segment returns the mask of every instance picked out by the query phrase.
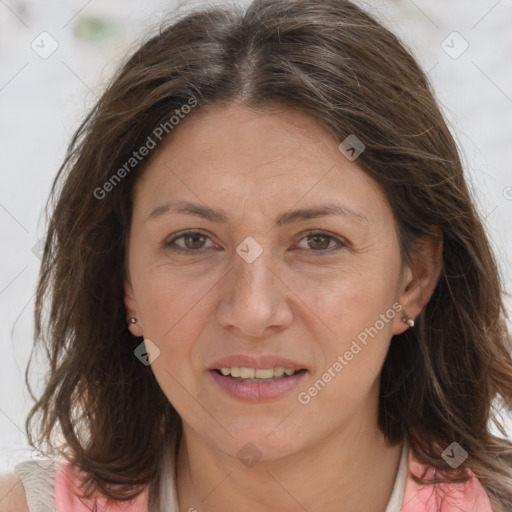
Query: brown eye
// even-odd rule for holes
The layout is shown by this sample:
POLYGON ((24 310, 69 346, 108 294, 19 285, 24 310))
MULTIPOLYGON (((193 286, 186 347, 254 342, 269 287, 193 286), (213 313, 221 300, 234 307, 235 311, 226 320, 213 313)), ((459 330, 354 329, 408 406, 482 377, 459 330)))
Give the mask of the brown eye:
POLYGON ((337 237, 326 232, 320 232, 315 232, 305 233, 298 246, 299 250, 308 252, 310 255, 317 256, 321 256, 335 253, 340 250, 347 248, 348 244, 344 240, 337 237))
POLYGON ((312 249, 317 250, 324 250, 328 248, 332 237, 327 235, 319 234, 314 235, 307 236, 307 242, 312 249))
POLYGON ((182 237, 184 241, 186 248, 194 250, 195 249, 201 249, 203 246, 207 238, 206 236, 199 233, 194 233, 190 234, 187 234, 182 237))
POLYGON ((188 233, 183 233, 170 241, 164 243, 163 246, 166 250, 171 250, 179 253, 198 254, 211 249, 215 248, 215 246, 207 235, 200 232, 186 232, 188 233), (209 241, 211 245, 206 245, 209 241))

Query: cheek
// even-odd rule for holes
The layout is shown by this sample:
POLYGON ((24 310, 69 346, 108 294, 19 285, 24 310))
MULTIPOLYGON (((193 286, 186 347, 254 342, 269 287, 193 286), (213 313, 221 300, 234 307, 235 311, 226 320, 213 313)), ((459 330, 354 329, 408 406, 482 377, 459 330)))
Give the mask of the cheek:
POLYGON ((192 325, 200 326, 202 317, 201 312, 212 297, 208 295, 212 293, 219 279, 216 274, 211 272, 201 275, 188 275, 186 270, 175 268, 165 265, 148 270, 138 283, 138 294, 137 299, 144 328, 144 333, 164 343, 168 340, 187 339, 184 329, 188 328, 192 325))
POLYGON ((325 361, 325 367, 319 369, 304 388, 301 403, 319 415, 325 410, 332 410, 333 417, 340 421, 347 415, 353 414, 355 408, 363 403, 378 379, 379 373, 386 356, 392 334, 393 319, 399 314, 400 307, 396 301, 399 275, 399 263, 389 264, 389 261, 373 259, 371 264, 353 268, 351 272, 333 274, 324 280, 316 281, 302 280, 298 293, 307 298, 307 307, 319 318, 315 323, 321 327, 316 331, 316 341, 325 361), (340 407, 332 408, 332 404, 340 404, 340 407))
POLYGON ((158 347, 160 351, 159 357, 152 362, 151 369, 163 392, 183 418, 200 412, 194 410, 194 401, 191 397, 199 396, 191 354, 194 342, 199 336, 203 327, 202 319, 208 316, 204 310, 206 304, 203 288, 200 283, 194 282, 183 283, 173 274, 169 273, 165 276, 160 273, 148 278, 141 289, 140 300, 141 319, 143 323, 144 337, 152 340, 158 347))
MULTIPOLYGON (((397 296, 397 284, 400 272, 399 262, 395 262, 392 258, 378 258, 373 256, 354 258, 350 265, 344 265, 341 269, 323 269, 312 275, 303 272, 298 275, 289 275, 288 282, 292 283, 291 287, 310 312, 310 317, 316 317, 318 326, 325 328, 321 340, 331 340, 329 344, 340 350, 363 330, 374 325, 381 315, 391 308, 397 296)), ((391 334, 391 322, 386 322, 386 329, 379 325, 387 334, 391 334)))
POLYGON ((195 356, 194 348, 206 327, 205 323, 212 320, 213 303, 222 283, 222 273, 213 271, 191 274, 190 270, 173 268, 168 265, 151 266, 138 276, 137 285, 137 299, 145 338, 149 339, 157 345, 160 351, 159 357, 151 364, 151 368, 161 388, 169 400, 180 413, 185 415, 195 403, 190 396, 199 396, 198 382, 196 376, 204 370, 201 359, 195 356))

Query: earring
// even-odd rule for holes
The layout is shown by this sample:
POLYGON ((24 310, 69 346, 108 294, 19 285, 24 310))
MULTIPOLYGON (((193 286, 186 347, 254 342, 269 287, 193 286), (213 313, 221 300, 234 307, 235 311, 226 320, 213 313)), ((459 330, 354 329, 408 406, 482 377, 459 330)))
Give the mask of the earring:
POLYGON ((404 309, 402 317, 402 321, 408 325, 410 328, 414 327, 415 323, 413 319, 411 319, 405 311, 404 309))
POLYGON ((130 317, 128 321, 129 324, 135 324, 137 323, 137 319, 134 317, 130 317))

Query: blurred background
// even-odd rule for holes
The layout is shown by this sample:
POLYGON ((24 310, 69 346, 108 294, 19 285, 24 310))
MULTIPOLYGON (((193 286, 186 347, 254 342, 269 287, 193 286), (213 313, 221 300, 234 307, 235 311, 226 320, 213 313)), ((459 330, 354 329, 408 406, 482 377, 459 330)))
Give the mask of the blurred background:
MULTIPOLYGON (((40 241, 44 235, 45 221, 42 213, 52 182, 65 154, 66 147, 84 115, 97 99, 123 56, 143 37, 155 30, 173 9, 187 10, 203 3, 150 0, 0 0, 0 227, 1 231, 0 276, 0 471, 12 469, 16 463, 31 456, 24 432, 25 418, 32 403, 24 382, 24 374, 32 346, 34 297, 40 261, 40 241)), ((372 0, 358 3, 379 18, 409 46, 429 76, 453 132, 460 146, 473 192, 496 251, 506 290, 512 290, 512 97, 512 0, 372 0)), ((32 377, 43 379, 44 371, 36 363, 32 377)), ((512 312, 512 303, 507 298, 507 306, 512 312)))

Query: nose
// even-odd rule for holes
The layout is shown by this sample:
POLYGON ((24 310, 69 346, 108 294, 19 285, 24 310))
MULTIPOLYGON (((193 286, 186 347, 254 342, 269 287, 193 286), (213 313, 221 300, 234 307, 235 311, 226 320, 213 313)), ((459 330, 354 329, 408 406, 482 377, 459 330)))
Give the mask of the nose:
POLYGON ((217 310, 218 321, 223 327, 240 336, 260 338, 273 334, 287 328, 293 320, 293 311, 291 305, 292 293, 278 273, 277 269, 270 259, 262 254, 254 261, 250 263, 236 255, 232 271, 228 274, 222 298, 217 310))

